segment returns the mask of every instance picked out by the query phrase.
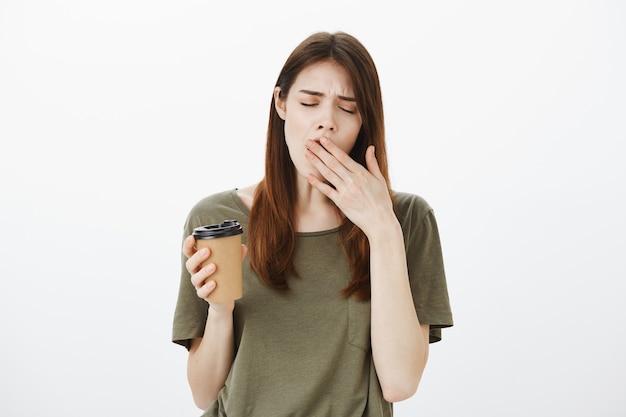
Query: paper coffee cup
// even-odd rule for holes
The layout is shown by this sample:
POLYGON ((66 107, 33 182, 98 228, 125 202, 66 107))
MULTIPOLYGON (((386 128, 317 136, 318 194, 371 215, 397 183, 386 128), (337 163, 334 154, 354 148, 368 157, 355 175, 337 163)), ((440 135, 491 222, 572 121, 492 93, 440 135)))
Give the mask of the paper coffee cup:
POLYGON ((237 300, 243 297, 242 280, 242 253, 241 248, 243 228, 236 220, 226 220, 222 223, 202 226, 193 229, 193 235, 196 240, 196 249, 209 248, 210 254, 209 258, 202 263, 202 267, 209 263, 215 263, 216 271, 208 278, 216 282, 216 287, 208 296, 209 303, 237 300))

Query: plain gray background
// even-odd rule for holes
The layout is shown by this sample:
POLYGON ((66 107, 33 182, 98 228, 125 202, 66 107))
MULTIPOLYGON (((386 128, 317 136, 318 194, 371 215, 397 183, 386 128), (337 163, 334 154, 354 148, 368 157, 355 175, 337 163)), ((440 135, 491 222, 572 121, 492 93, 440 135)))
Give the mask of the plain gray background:
POLYGON ((626 4, 621 1, 470 1, 413 2, 323 1, 303 3, 286 1, 235 2, 132 0, 84 1, 0 0, 0 255, 0 416, 110 416, 197 416, 185 378, 186 352, 169 341, 178 281, 183 220, 193 204, 207 194, 256 182, 262 175, 266 123, 274 82, 288 54, 305 37, 318 30, 344 30, 360 38, 376 60, 383 87, 393 187, 422 195, 433 206, 439 222, 456 326, 444 331, 444 341, 431 347, 430 361, 417 395, 395 406, 397 416, 625 416, 625 380, 625 227, 626 4))

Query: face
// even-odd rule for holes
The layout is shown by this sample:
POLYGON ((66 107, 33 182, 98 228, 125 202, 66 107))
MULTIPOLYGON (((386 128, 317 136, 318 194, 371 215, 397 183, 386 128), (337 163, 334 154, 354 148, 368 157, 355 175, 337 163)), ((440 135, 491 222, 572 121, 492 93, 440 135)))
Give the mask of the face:
POLYGON ((277 113, 285 122, 285 137, 291 158, 298 172, 304 176, 310 173, 318 175, 317 171, 305 157, 305 143, 306 139, 317 140, 324 136, 330 139, 346 153, 350 152, 355 143, 362 124, 362 119, 356 104, 352 80, 346 70, 340 65, 331 61, 323 61, 304 68, 296 78, 286 99, 279 97, 280 88, 277 87, 274 93, 277 113))

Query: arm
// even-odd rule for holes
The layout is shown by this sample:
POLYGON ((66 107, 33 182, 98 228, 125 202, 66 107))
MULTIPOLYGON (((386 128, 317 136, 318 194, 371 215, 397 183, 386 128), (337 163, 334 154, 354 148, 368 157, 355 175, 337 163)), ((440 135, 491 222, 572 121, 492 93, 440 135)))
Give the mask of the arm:
POLYGON ((210 309, 205 330, 206 337, 193 339, 190 347, 187 366, 187 376, 195 404, 201 409, 205 409, 216 399, 226 380, 233 360, 234 351, 233 324, 232 313, 218 313, 210 309))
POLYGON ((383 395, 387 401, 394 402, 410 398, 416 391, 428 358, 429 324, 421 325, 415 310, 409 282, 404 241, 400 225, 395 215, 386 182, 378 166, 372 145, 366 150, 366 169, 354 161, 330 140, 321 137, 321 145, 313 141, 307 142, 307 157, 333 188, 312 174, 308 176, 310 184, 331 199, 344 214, 366 234, 370 245, 371 303, 371 332, 372 353, 383 395))
MULTIPOLYGON (((187 375, 194 401, 199 408, 205 409, 217 398, 219 391, 223 388, 234 357, 234 338, 233 319, 234 301, 214 303, 210 306, 203 338, 193 338, 189 351, 187 370, 187 375)), ((201 263, 211 255, 207 248, 198 251, 194 249, 195 241, 192 235, 185 239, 183 246, 183 252, 188 259, 185 266, 191 275, 191 281, 196 289, 198 297, 206 300, 208 296, 216 287, 215 281, 210 279, 216 268, 211 262, 201 269, 201 263)), ((246 256, 247 248, 242 244, 242 258, 246 256)))
POLYGON ((400 227, 395 217, 385 224, 385 228, 369 236, 370 248, 371 292, 371 340, 373 357, 384 397, 389 402, 401 401, 412 396, 416 391, 428 358, 429 324, 420 324, 416 313, 409 283, 403 237, 400 227))

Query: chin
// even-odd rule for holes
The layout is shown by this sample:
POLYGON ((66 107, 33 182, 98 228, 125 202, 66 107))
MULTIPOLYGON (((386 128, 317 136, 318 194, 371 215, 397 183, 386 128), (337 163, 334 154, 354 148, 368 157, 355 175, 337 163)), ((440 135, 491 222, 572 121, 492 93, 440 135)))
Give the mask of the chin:
POLYGON ((304 161, 304 163, 298 164, 294 164, 296 174, 297 174, 305 178, 310 174, 312 174, 320 179, 321 175, 318 170, 311 165, 308 161, 304 161))

